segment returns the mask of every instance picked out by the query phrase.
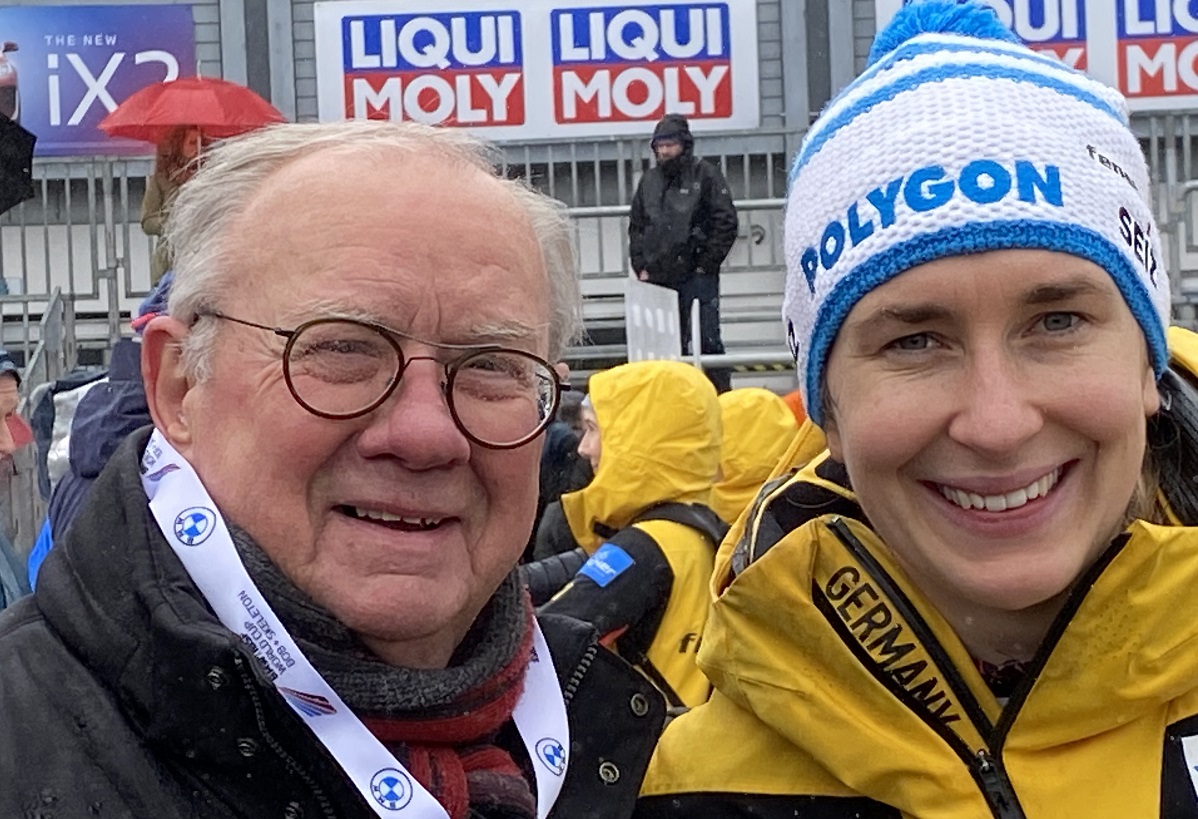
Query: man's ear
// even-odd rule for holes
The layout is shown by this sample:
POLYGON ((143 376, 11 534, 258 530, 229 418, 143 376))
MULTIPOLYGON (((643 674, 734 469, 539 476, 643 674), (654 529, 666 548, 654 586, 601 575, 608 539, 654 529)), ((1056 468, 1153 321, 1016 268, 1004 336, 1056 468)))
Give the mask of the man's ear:
POLYGON ((185 374, 182 358, 182 342, 188 333, 188 328, 179 321, 168 316, 160 316, 153 319, 145 326, 142 343, 141 370, 148 405, 154 424, 180 453, 185 455, 192 436, 185 409, 185 399, 192 386, 185 374))

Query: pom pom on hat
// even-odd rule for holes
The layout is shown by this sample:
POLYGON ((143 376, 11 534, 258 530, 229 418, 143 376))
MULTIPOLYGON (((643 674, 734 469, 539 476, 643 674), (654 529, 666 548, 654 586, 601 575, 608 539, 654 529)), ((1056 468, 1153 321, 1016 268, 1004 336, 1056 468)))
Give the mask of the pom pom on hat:
POLYGON ((895 16, 890 23, 875 39, 868 58, 867 66, 872 65, 911 38, 924 33, 951 33, 986 39, 1003 40, 1019 44, 1018 38, 1001 22, 993 8, 979 5, 969 0, 924 0, 906 4, 895 16))
POLYGON ((992 9, 977 0, 918 0, 902 9, 876 39, 869 66, 828 105, 807 133, 792 166, 784 232, 787 277, 784 318, 806 408, 813 421, 823 423, 820 395, 829 354, 841 325, 861 297, 913 267, 945 257, 1015 248, 1065 252, 1095 263, 1110 275, 1145 336, 1152 366, 1159 377, 1169 362, 1166 335, 1171 305, 1164 255, 1151 207, 1149 172, 1139 143, 1129 126, 1126 102, 1120 94, 1049 55, 1033 52, 1003 27, 992 9))

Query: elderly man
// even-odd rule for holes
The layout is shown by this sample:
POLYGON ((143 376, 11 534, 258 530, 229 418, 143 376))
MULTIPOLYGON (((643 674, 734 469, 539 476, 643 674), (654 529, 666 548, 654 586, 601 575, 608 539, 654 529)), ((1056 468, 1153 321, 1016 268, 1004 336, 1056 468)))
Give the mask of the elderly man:
POLYGON ((142 370, 154 427, 130 436, 99 477, 76 521, 42 567, 36 594, 0 618, 0 816, 26 815, 33 808, 65 816, 241 817, 394 816, 514 819, 628 815, 665 706, 572 619, 534 619, 514 566, 526 542, 536 505, 540 434, 552 418, 561 391, 551 363, 575 330, 578 297, 567 224, 558 206, 518 183, 498 178, 480 145, 458 132, 382 122, 279 126, 219 147, 178 196, 168 228, 177 259, 169 312, 145 326, 142 370))

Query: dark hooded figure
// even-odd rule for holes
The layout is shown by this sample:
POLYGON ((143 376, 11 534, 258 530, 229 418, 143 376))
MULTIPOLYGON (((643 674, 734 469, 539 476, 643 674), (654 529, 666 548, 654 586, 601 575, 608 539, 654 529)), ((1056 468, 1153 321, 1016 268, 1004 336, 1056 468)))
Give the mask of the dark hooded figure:
MULTIPOLYGON (((683 353, 690 352, 690 314, 694 300, 700 304, 701 351, 705 354, 722 354, 724 350, 720 332, 719 303, 719 269, 735 241, 738 228, 737 214, 725 179, 716 167, 693 156, 694 141, 686 117, 669 113, 657 124, 650 142, 658 164, 645 172, 631 203, 629 230, 630 257, 633 268, 640 280, 668 287, 678 291, 683 353)), ((730 390, 730 371, 717 368, 707 371, 719 392, 730 390)))

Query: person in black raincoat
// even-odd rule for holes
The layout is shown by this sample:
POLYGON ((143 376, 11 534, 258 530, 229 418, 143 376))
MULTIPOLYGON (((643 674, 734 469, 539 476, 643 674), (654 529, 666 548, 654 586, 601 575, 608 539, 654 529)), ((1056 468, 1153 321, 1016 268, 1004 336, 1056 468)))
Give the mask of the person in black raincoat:
MULTIPOLYGON (((645 170, 630 206, 629 245, 632 268, 639 279, 678 291, 683 353, 690 351, 690 318, 693 302, 699 301, 701 350, 705 354, 722 354, 724 350, 720 329, 719 296, 719 271, 734 243, 738 232, 737 214, 727 183, 718 168, 693 156, 694 140, 685 116, 668 114, 656 125, 651 142, 658 165, 645 170)), ((724 368, 712 368, 706 371, 719 392, 731 389, 731 372, 724 368)))

